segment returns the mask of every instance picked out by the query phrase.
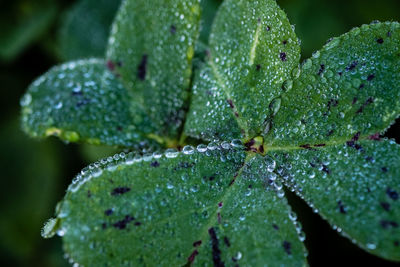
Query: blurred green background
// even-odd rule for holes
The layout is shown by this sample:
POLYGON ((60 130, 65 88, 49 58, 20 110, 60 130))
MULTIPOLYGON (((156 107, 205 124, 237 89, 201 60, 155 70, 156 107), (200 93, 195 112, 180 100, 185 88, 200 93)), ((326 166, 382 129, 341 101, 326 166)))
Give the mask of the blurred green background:
MULTIPOLYGON (((2 172, 0 183, 0 266, 70 266, 63 257, 62 246, 60 238, 45 240, 40 237, 40 230, 45 220, 52 216, 57 201, 61 200, 67 187, 73 176, 89 163, 97 159, 115 152, 113 148, 97 147, 82 145, 65 145, 55 138, 40 141, 32 140, 19 130, 19 99, 32 81, 55 64, 78 58, 103 56, 110 24, 121 0, 18 0, 10 1, 0 0, 0 85, 4 94, 0 99, 1 118, 0 123, 0 146, 1 156, 0 165, 2 172)), ((302 41, 303 59, 309 57, 313 51, 320 48, 328 38, 345 33, 353 27, 376 20, 400 21, 400 1, 396 0, 277 0, 278 4, 286 11, 290 20, 296 27, 296 32, 302 41)), ((297 212, 307 235, 306 245, 309 251, 310 266, 349 264, 353 263, 373 265, 395 265, 364 252, 334 231, 301 201, 289 193, 290 201, 297 212)), ((207 33, 216 8, 222 1, 206 0, 201 41, 207 42, 207 33)), ((399 140, 399 120, 385 135, 399 140)))

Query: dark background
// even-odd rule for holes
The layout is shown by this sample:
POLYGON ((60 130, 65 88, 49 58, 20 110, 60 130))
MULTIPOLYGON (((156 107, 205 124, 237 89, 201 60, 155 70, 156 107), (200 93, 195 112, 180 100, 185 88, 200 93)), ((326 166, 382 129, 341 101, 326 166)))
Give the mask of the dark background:
MULTIPOLYGON (((1 173, 0 184, 0 266, 66 266, 70 265, 63 259, 60 237, 47 240, 41 238, 40 230, 44 222, 52 216, 56 203, 63 198, 65 190, 75 174, 87 164, 116 150, 110 148, 71 144, 65 145, 55 138, 39 141, 31 139, 21 132, 19 124, 19 99, 33 80, 54 65, 75 58, 102 55, 108 30, 107 29, 115 10, 118 0, 85 0, 81 1, 55 0, 18 0, 10 1, 0 0, 0 84, 2 96, 0 98, 0 149, 1 153, 0 166, 1 173), (92 29, 78 35, 76 24, 83 28, 92 29), (98 7, 102 7, 112 14, 98 13, 98 7)), ((354 27, 376 20, 400 21, 400 0, 338 0, 334 1, 322 0, 277 0, 278 4, 286 11, 292 24, 296 24, 296 32, 302 41, 303 58, 309 57, 313 51, 320 48, 328 38, 342 34, 354 27)), ((295 196, 289 194, 291 203, 296 211, 307 235, 306 244, 309 251, 309 261, 311 266, 357 264, 380 266, 395 264, 380 259, 363 251, 331 229, 331 227, 295 196)), ((399 142, 399 121, 385 135, 394 138, 399 142)), ((215 0, 215 7, 221 1, 215 0)))

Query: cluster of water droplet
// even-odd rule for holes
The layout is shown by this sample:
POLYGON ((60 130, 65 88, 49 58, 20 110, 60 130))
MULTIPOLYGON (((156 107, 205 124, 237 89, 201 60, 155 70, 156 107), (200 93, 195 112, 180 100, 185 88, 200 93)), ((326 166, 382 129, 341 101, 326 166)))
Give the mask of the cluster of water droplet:
POLYGON ((283 96, 282 107, 274 121, 273 136, 276 143, 292 144, 294 139, 298 142, 317 142, 338 137, 347 137, 359 131, 372 134, 382 130, 382 123, 388 126, 395 119, 392 110, 397 108, 397 103, 393 99, 400 97, 400 92, 386 89, 396 87, 399 79, 399 74, 389 69, 395 70, 397 65, 394 55, 399 53, 398 45, 389 44, 394 41, 388 34, 398 31, 398 25, 391 23, 377 23, 379 24, 364 25, 336 38, 331 39, 320 51, 316 51, 311 58, 304 61, 301 68, 301 77, 286 81, 282 86, 288 88, 289 93, 283 96), (378 38, 383 38, 381 42, 377 42, 378 38), (347 52, 352 48, 352 54, 347 52))
POLYGON ((83 169, 72 181, 67 191, 75 192, 85 183, 93 178, 99 177, 105 171, 112 172, 120 168, 141 162, 148 162, 159 159, 163 157, 168 158, 175 158, 181 155, 191 155, 195 153, 202 153, 208 156, 218 156, 220 161, 224 162, 228 160, 237 160, 235 153, 229 153, 230 150, 243 150, 244 148, 242 141, 238 139, 235 139, 230 142, 225 141, 219 142, 220 141, 210 142, 208 145, 200 144, 196 147, 189 145, 183 147, 181 152, 173 148, 166 149, 163 153, 159 151, 153 152, 149 152, 145 150, 141 153, 135 152, 131 152, 127 153, 123 152, 114 155, 100 160, 100 161, 93 163, 83 169))

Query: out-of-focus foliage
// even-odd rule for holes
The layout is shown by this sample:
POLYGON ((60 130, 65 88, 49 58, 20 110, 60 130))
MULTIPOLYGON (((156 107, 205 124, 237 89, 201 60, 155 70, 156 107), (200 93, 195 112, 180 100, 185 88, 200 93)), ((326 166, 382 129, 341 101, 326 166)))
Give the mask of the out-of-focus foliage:
POLYGON ((38 0, 34 1, 24 0, 17 0, 13 1, 4 1, 0 2, 0 10, 2 10, 0 18, 0 60, 6 60, 10 61, 14 58, 33 42, 38 40, 51 26, 55 19, 58 7, 57 3, 53 0, 38 0))
POLYGON ((60 57, 64 60, 69 60, 92 57, 104 57, 105 50, 111 24, 115 16, 117 10, 120 5, 121 0, 80 0, 69 9, 64 16, 59 34, 58 41, 60 57))

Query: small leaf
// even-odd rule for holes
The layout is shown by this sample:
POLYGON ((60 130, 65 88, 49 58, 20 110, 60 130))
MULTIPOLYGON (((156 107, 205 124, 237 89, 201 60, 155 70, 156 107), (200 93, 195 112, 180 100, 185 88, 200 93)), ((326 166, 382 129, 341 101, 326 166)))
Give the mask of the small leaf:
POLYGON ((187 264, 207 265, 213 262, 217 266, 238 264, 251 266, 270 264, 292 265, 305 264, 305 249, 296 231, 301 230, 284 198, 279 198, 272 187, 268 187, 266 178, 254 172, 266 166, 263 158, 259 156, 252 156, 245 160, 245 151, 236 149, 227 148, 228 144, 221 144, 221 147, 213 146, 213 150, 199 147, 199 153, 191 147, 185 147, 181 153, 167 150, 164 156, 145 156, 141 158, 134 158, 130 155, 121 161, 108 163, 100 167, 101 163, 95 163, 89 171, 71 185, 64 200, 58 207, 57 218, 59 228, 58 233, 63 236, 65 250, 73 261, 86 266, 108 264, 114 266, 125 264, 130 265, 165 265, 180 266, 187 264))
POLYGON ((302 197, 338 231, 369 252, 390 260, 400 261, 400 201, 399 197, 400 191, 399 177, 400 173, 400 146, 393 141, 377 141, 365 140, 365 141, 342 144, 315 149, 296 149, 284 151, 271 151, 279 164, 283 167, 278 171, 289 187, 295 190, 298 195, 302 197))
POLYGON ((155 1, 141 0, 126 0, 122 5, 113 26, 107 53, 110 68, 117 74, 121 76, 123 83, 135 96, 135 100, 143 104, 151 119, 157 127, 156 134, 169 137, 170 139, 177 138, 179 128, 182 126, 184 115, 184 102, 187 98, 192 71, 192 60, 194 53, 194 45, 197 39, 199 32, 200 3, 196 0, 159 0, 155 1))
POLYGON ((305 60, 301 68, 301 74, 299 78, 293 81, 293 89, 283 96, 280 110, 273 121, 274 127, 267 139, 267 144, 279 146, 330 143, 343 143, 351 139, 356 135, 361 138, 381 133, 390 126, 399 115, 400 109, 400 48, 400 26, 398 22, 364 25, 330 41, 310 59, 305 60))
POLYGON ((111 1, 107 0, 80 0, 68 10, 60 30, 58 40, 60 52, 63 59, 70 60, 81 58, 98 57, 104 57, 108 37, 113 19, 121 2, 120 0, 115 0, 111 1))
POLYGON ((133 106, 131 95, 106 68, 103 60, 97 59, 91 59, 67 63, 53 68, 34 82, 21 100, 23 119, 22 117, 23 127, 26 132, 35 137, 42 137, 54 135, 68 142, 85 142, 93 144, 105 144, 132 147, 147 139, 145 134, 152 131, 150 123, 139 105, 133 106))
MULTIPOLYGON (((192 103, 194 103, 210 90, 216 91, 213 95, 218 95, 214 101, 210 101, 210 105, 197 110, 193 107, 188 119, 189 121, 197 118, 209 117, 208 122, 221 117, 229 118, 234 115, 245 137, 253 137, 269 129, 268 120, 272 115, 266 109, 272 100, 282 93, 282 83, 291 76, 291 70, 298 65, 300 50, 298 40, 285 14, 273 0, 251 1, 235 1, 227 0, 222 4, 214 22, 210 38, 210 54, 207 68, 211 69, 215 85, 212 89, 204 86, 211 85, 208 81, 202 82, 199 78, 194 85, 205 92, 193 95, 192 103), (212 117, 216 112, 220 113, 216 118, 212 117), (231 111, 227 113, 227 102, 231 111), (220 101, 223 96, 226 100, 220 101)), ((219 125, 214 123, 211 128, 198 129, 197 137, 202 132, 210 132, 209 134, 216 132, 215 127, 219 125)), ((221 135, 228 135, 223 127, 217 131, 221 135)), ((210 75, 203 75, 206 79, 210 79, 210 75)))

